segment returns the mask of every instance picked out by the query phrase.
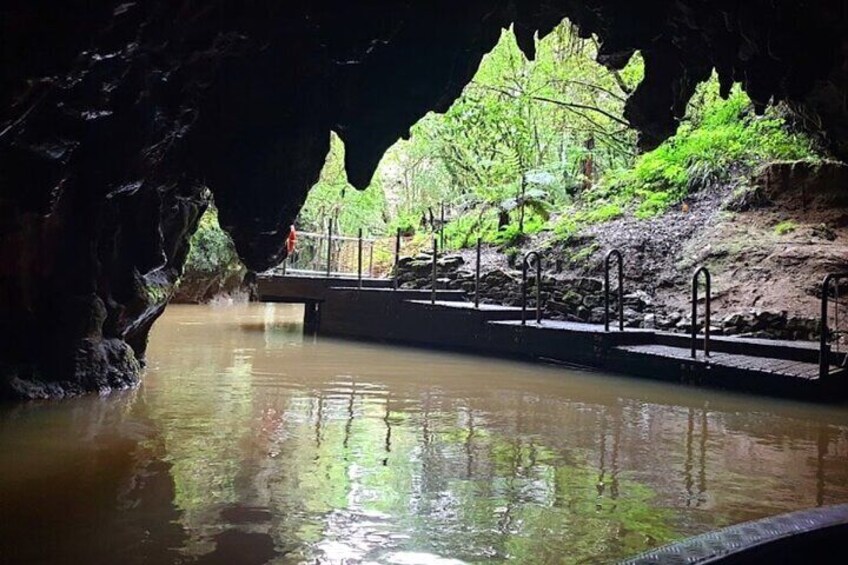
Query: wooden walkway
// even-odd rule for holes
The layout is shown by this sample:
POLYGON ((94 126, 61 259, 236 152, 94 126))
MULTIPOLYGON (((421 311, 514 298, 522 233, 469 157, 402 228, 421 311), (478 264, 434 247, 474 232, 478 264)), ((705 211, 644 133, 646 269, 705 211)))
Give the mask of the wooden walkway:
POLYGON ((689 349, 663 345, 647 344, 649 345, 619 346, 618 350, 638 356, 657 357, 702 364, 706 366, 723 367, 757 372, 765 374, 775 375, 812 380, 818 379, 819 367, 817 362, 805 362, 775 358, 717 352, 712 353, 709 357, 705 357, 702 352, 693 360, 689 349))
MULTIPOLYGON (((588 366, 641 377, 802 398, 836 401, 848 398, 848 372, 844 369, 826 378, 819 378, 818 347, 812 343, 726 337, 711 338, 711 356, 705 358, 702 350, 692 359, 690 338, 685 335, 651 330, 633 329, 605 331, 603 325, 546 320, 536 324, 533 311, 526 311, 527 322, 522 323, 522 308, 485 304, 477 308, 466 300, 463 291, 437 290, 434 302, 432 290, 395 290, 389 281, 360 286, 356 280, 259 277, 259 294, 262 300, 307 303, 307 323, 322 335, 449 349, 470 353, 552 361, 588 366)), ((832 356, 831 363, 842 361, 832 356)))

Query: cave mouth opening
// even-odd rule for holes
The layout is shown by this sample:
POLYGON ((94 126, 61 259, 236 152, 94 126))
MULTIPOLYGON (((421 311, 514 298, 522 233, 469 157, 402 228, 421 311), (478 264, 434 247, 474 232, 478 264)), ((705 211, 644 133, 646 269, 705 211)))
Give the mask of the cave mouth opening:
MULTIPOLYGON (((732 94, 731 85, 739 80, 759 110, 771 100, 787 102, 800 120, 815 127, 837 158, 846 156, 845 10, 842 2, 724 5, 696 2, 645 2, 636 7, 606 0, 578 2, 472 2, 458 9, 451 3, 412 2, 355 6, 331 1, 290 6, 231 2, 175 4, 166 2, 70 4, 61 8, 15 0, 0 7, 4 71, 0 80, 0 354, 3 395, 33 397, 119 388, 137 381, 151 325, 162 312, 180 276, 189 249, 188 241, 208 203, 205 186, 213 190, 220 218, 247 267, 259 272, 283 260, 286 232, 321 175, 334 130, 345 145, 345 171, 352 187, 367 186, 386 151, 429 111, 448 112, 477 72, 481 58, 498 44, 503 29, 511 27, 520 51, 533 55, 567 16, 583 38, 597 37, 597 60, 620 74, 638 51, 644 66, 644 77, 627 97, 621 117, 638 130, 638 146, 652 149, 675 132, 696 89, 717 68, 721 94, 732 94)), ((499 202, 519 199, 519 216, 530 204, 531 193, 556 173, 531 170, 532 176, 511 174, 510 182, 480 182, 479 186, 506 187, 499 202)), ((652 197, 645 213, 670 205, 674 193, 652 197)), ((606 138, 597 133, 593 154, 599 154, 606 138)), ((488 158, 494 164, 519 160, 488 158)))
MULTIPOLYGON (((678 123, 678 133, 652 151, 640 151, 638 131, 627 122, 627 101, 644 78, 644 59, 637 51, 621 69, 611 69, 598 63, 600 45, 596 37, 582 38, 567 17, 542 38, 534 38, 533 59, 528 59, 512 27, 505 30, 457 98, 443 113, 429 112, 383 154, 367 187, 353 188, 345 166, 350 163, 342 136, 332 131, 326 160, 294 223, 298 230, 325 235, 331 222, 333 233, 354 238, 361 229, 365 237, 390 238, 399 230, 410 253, 427 249, 434 232, 450 251, 471 247, 478 238, 507 252, 534 239, 546 246, 567 242, 581 226, 619 217, 632 210, 638 218, 648 219, 677 206, 684 206, 699 190, 730 181, 727 170, 742 178, 761 162, 782 159, 816 159, 824 153, 821 146, 803 133, 785 105, 776 103, 761 112, 738 84, 728 90, 714 71, 696 89, 678 123)), ((382 262, 391 261, 387 242, 382 262)))

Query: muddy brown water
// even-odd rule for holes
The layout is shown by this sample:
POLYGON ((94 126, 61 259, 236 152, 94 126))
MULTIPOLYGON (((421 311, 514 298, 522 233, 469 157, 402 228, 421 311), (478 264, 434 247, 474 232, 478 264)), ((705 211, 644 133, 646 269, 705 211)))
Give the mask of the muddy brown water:
POLYGON ((338 563, 439 564, 512 560, 517 563, 607 563, 672 540, 746 520, 819 505, 848 502, 848 410, 660 384, 571 369, 411 349, 304 337, 300 327, 301 308, 282 304, 220 307, 171 306, 152 334, 147 375, 139 389, 109 396, 0 407, 0 563, 338 563))

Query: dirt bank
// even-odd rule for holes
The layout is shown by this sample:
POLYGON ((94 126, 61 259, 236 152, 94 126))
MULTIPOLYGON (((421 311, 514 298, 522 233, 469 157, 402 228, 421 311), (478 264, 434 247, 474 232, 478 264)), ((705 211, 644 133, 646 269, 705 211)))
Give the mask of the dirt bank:
MULTIPOLYGON (((706 265, 713 275, 713 324, 722 329, 722 321, 743 315, 750 321, 727 333, 761 332, 754 319, 764 313, 784 319, 775 323, 811 329, 794 332, 794 337, 811 337, 820 309, 821 281, 828 272, 848 271, 848 166, 837 163, 778 162, 762 167, 750 178, 695 194, 682 205, 660 216, 642 221, 629 214, 618 219, 588 227, 565 244, 554 242, 550 233, 539 234, 522 245, 521 252, 544 248, 549 277, 568 281, 589 277, 602 278, 604 254, 610 249, 620 249, 624 255, 627 293, 640 292, 646 294, 650 312, 662 326, 683 329, 688 326, 692 273, 697 266, 706 265)), ((485 250, 482 263, 485 271, 516 272, 505 255, 492 248, 485 250)), ((470 250, 461 252, 467 264, 474 264, 474 252, 470 250)), ((777 331, 769 337, 793 337, 777 331)), ((848 320, 848 309, 840 313, 848 320)))

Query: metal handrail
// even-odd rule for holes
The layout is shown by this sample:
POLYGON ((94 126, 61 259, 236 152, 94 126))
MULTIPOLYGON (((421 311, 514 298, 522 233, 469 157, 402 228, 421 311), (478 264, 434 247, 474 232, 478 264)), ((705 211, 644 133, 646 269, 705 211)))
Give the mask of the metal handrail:
MULTIPOLYGON (((832 273, 827 275, 824 279, 822 285, 821 315, 820 336, 820 350, 819 354, 820 378, 827 378, 830 374, 830 347, 828 341, 830 334, 828 326, 828 305, 829 301, 828 290, 831 284, 834 283, 834 301, 837 305, 836 311, 835 322, 837 333, 839 324, 838 317, 839 308, 838 310, 839 297, 838 282, 843 279, 848 279, 848 272, 841 273, 832 273)), ((848 361, 848 353, 846 353, 846 361, 848 361)))
POLYGON ((474 308, 479 309, 480 301, 480 289, 481 257, 481 252, 482 238, 478 237, 476 247, 476 257, 475 280, 474 308))
POLYGON ((357 274, 358 276, 358 287, 361 291, 363 284, 362 280, 363 260, 363 229, 360 227, 358 231, 358 254, 357 259, 358 267, 357 265, 358 270, 357 274))
POLYGON ((621 252, 616 249, 612 249, 606 254, 604 262, 605 269, 604 280, 604 323, 605 331, 609 332, 610 306, 610 265, 613 258, 617 258, 618 272, 618 314, 619 330, 624 332, 623 297, 623 257, 621 252))
POLYGON ((431 300, 431 304, 435 304, 437 291, 437 269, 438 247, 438 241, 435 236, 433 240, 432 273, 432 281, 431 300))
POLYGON ((697 312, 698 284, 700 275, 703 273, 706 287, 705 310, 705 322, 704 357, 710 357, 709 343, 710 339, 711 309, 711 276, 709 270, 704 266, 700 266, 694 273, 692 279, 692 306, 691 329, 691 356, 693 359, 697 358, 697 312))
POLYGON ((397 227, 395 246, 395 253, 393 285, 395 291, 397 291, 399 287, 399 264, 401 244, 401 229, 397 227))
POLYGON ((522 307, 521 324, 526 325, 527 288, 527 276, 530 265, 530 261, 535 258, 536 274, 536 323, 539 324, 542 318, 541 293, 541 284, 542 262, 540 254, 536 251, 532 251, 527 253, 524 257, 522 265, 522 307))
POLYGON ((332 256, 332 250, 333 228, 333 220, 331 217, 328 222, 327 245, 327 255, 326 274, 329 278, 331 274, 332 256))
MULTIPOLYGON (((305 237, 311 237, 320 239, 324 239, 327 237, 327 233, 320 233, 312 232, 298 231, 297 234, 298 238, 305 237)), ((333 241, 352 241, 350 242, 358 241, 358 237, 350 236, 345 236, 337 234, 333 234, 332 237, 333 241)), ((376 238, 363 237, 363 242, 368 243, 374 243, 378 241, 376 238)))

